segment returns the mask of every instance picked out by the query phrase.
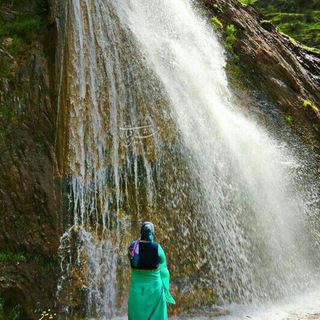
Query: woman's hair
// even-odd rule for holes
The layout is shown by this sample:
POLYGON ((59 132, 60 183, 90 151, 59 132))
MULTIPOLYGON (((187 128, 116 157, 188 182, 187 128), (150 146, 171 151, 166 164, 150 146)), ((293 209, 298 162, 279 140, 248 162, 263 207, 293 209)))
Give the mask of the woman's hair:
POLYGON ((142 223, 141 228, 141 240, 152 241, 154 240, 154 226, 150 221, 146 221, 142 223))

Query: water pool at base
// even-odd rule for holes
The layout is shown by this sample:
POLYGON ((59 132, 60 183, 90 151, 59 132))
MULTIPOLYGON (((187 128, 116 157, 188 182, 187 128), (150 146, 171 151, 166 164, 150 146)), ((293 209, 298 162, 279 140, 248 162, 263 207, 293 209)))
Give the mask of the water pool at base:
MULTIPOLYGON (((200 315, 204 311, 199 311, 199 315, 194 317, 170 317, 171 320, 245 320, 249 319, 258 320, 316 320, 320 319, 320 284, 318 289, 307 291, 295 296, 286 298, 281 301, 258 306, 250 305, 231 305, 227 307, 217 307, 217 309, 223 313, 228 313, 228 315, 218 316, 210 315, 210 312, 204 312, 207 315, 200 315)), ((127 320, 127 317, 119 317, 112 320, 127 320)))
MULTIPOLYGON (((227 311, 228 315, 218 317, 208 316, 202 316, 190 318, 187 320, 206 320, 210 319, 225 320, 242 320, 246 319, 261 320, 303 320, 320 319, 320 286, 316 290, 306 291, 298 295, 284 299, 281 301, 257 306, 231 305, 224 308, 220 308, 221 312, 227 311)), ((172 320, 179 320, 182 318, 173 317, 172 320)))

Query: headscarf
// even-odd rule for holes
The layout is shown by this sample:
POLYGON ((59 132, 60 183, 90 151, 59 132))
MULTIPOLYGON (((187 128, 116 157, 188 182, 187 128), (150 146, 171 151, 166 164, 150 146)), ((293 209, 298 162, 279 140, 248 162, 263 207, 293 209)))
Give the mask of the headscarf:
POLYGON ((150 241, 152 242, 154 239, 154 227, 153 223, 149 221, 146 221, 142 223, 141 228, 141 240, 150 241))

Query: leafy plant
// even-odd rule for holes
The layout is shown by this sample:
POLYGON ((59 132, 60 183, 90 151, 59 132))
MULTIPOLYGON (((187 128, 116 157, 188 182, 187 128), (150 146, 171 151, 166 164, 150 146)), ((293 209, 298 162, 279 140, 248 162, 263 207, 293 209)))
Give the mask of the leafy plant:
POLYGON ((289 126, 292 126, 292 120, 293 120, 291 115, 284 115, 284 118, 289 126))
MULTIPOLYGON (((240 60, 239 56, 236 53, 234 49, 234 44, 236 40, 236 35, 235 37, 236 31, 235 26, 231 24, 232 25, 228 25, 226 29, 226 47, 228 51, 232 54, 233 61, 235 65, 235 68, 238 69, 240 60)), ((236 71, 238 71, 237 69, 236 71)))
POLYGON ((228 25, 226 29, 226 48, 231 52, 233 52, 233 45, 236 40, 235 33, 235 26, 231 24, 232 25, 228 25))
POLYGON ((22 308, 21 304, 17 304, 11 311, 8 317, 8 320, 19 320, 23 313, 23 306, 22 308))
POLYGON ((304 100, 303 103, 303 107, 304 109, 311 108, 315 111, 318 112, 319 110, 312 102, 308 100, 304 100))
POLYGON ((212 20, 212 25, 213 25, 215 29, 222 29, 223 27, 223 23, 222 25, 221 21, 217 20, 219 19, 215 17, 212 17, 211 22, 212 20))

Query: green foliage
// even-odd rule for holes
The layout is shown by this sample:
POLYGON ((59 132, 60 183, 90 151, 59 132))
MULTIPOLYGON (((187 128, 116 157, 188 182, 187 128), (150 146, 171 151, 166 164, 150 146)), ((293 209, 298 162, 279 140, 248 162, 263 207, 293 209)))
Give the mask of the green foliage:
POLYGON ((51 271, 55 269, 56 269, 59 264, 59 260, 58 257, 54 256, 47 256, 39 255, 40 254, 33 256, 29 256, 30 259, 36 263, 40 271, 51 271))
POLYGON ((320 1, 284 0, 275 0, 271 1, 265 0, 258 0, 255 4, 280 30, 301 43, 307 46, 307 50, 313 47, 320 50, 320 1))
POLYGON ((3 313, 4 301, 1 297, 0 300, 0 320, 4 319, 3 318, 3 313))
MULTIPOLYGON (((16 122, 16 116, 11 108, 6 105, 7 104, 4 104, 0 105, 0 141, 7 136, 10 126, 16 122)), ((9 70, 4 73, 5 70, 0 70, 3 72, 0 72, 0 77, 5 77, 7 72, 9 76, 11 72, 11 66, 8 62, 9 67, 8 65, 9 70)))
POLYGON ((22 308, 21 304, 17 304, 11 311, 8 317, 8 320, 17 320, 21 319, 21 315, 22 316, 24 312, 23 311, 23 306, 22 308))
POLYGON ((293 120, 291 115, 284 115, 284 119, 285 119, 287 124, 290 126, 292 126, 292 120, 293 120))
MULTIPOLYGON (((30 262, 35 263, 38 269, 42 271, 52 271, 59 267, 59 259, 58 257, 53 255, 49 256, 47 256, 40 254, 32 254, 20 252, 12 252, 8 250, 0 250, 0 263, 8 263, 13 264, 30 262)), ((1 299, 0 301, 0 315, 1 313, 1 299)), ((1 320, 1 316, 0 319, 1 320)))
MULTIPOLYGON (((0 106, 0 120, 1 120, 6 123, 7 122, 9 122, 13 119, 14 115, 12 109, 7 105, 4 104, 0 106)), ((10 69, 11 71, 11 66, 10 69)))
POLYGON ((12 41, 7 47, 8 51, 13 55, 16 56, 19 50, 19 49, 21 46, 22 39, 18 36, 13 34, 12 41))
POLYGON ((0 250, 0 263, 3 262, 9 262, 14 264, 18 263, 22 263, 26 262, 26 258, 24 254, 20 252, 18 253, 13 252, 6 250, 0 250))
POLYGON ((316 22, 317 20, 315 16, 315 15, 314 11, 313 11, 309 9, 304 13, 304 18, 305 22, 309 23, 316 22))
POLYGON ((20 20, 16 20, 4 23, 0 28, 0 37, 5 37, 3 36, 12 37, 16 37, 23 38, 29 41, 31 41, 39 31, 42 23, 40 17, 29 17, 31 18, 27 18, 20 20))
POLYGON ((212 25, 213 25, 215 29, 223 29, 223 23, 222 25, 221 21, 217 20, 219 19, 215 17, 212 17, 211 22, 212 20, 212 25))
POLYGON ((304 100, 303 103, 303 107, 304 109, 311 108, 316 112, 318 112, 319 111, 317 107, 310 101, 308 100, 304 100))
POLYGON ((271 0, 273 1, 267 0, 258 0, 257 3, 258 7, 265 8, 269 7, 274 9, 272 10, 276 11, 283 12, 303 12, 307 10, 320 10, 320 3, 318 0, 314 1, 298 0, 271 0))
POLYGON ((236 30, 235 26, 231 24, 232 25, 227 25, 225 32, 226 36, 225 40, 226 48, 230 53, 232 57, 227 65, 227 73, 231 75, 231 78, 234 86, 239 87, 243 86, 242 85, 240 81, 241 81, 242 72, 240 62, 240 58, 238 54, 236 52, 234 45, 236 41, 236 30))
POLYGON ((226 29, 226 48, 232 53, 234 52, 233 45, 236 40, 235 33, 235 26, 233 25, 228 25, 226 29))
POLYGON ((0 76, 5 77, 6 77, 10 76, 11 72, 11 63, 8 61, 6 61, 0 65, 1 69, 0 70, 0 76))
MULTIPOLYGON (((233 25, 228 25, 226 29, 226 47, 228 51, 232 54, 233 62, 235 66, 235 69, 238 69, 240 60, 239 56, 236 53, 234 49, 234 44, 236 40, 236 35, 235 37, 236 31, 235 26, 233 25)), ((238 71, 240 70, 236 70, 238 71)))
POLYGON ((287 29, 289 33, 295 33, 301 30, 303 27, 301 23, 302 22, 297 22, 295 23, 288 23, 286 27, 286 29, 287 29))
POLYGON ((252 5, 258 0, 239 0, 239 2, 240 2, 244 5, 252 5))
POLYGON ((315 131, 319 132, 320 130, 320 126, 317 124, 313 124, 313 126, 312 126, 315 131))

